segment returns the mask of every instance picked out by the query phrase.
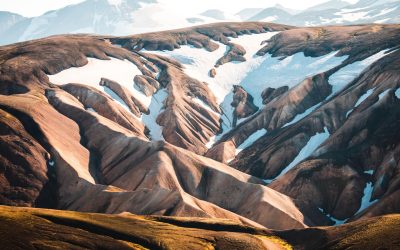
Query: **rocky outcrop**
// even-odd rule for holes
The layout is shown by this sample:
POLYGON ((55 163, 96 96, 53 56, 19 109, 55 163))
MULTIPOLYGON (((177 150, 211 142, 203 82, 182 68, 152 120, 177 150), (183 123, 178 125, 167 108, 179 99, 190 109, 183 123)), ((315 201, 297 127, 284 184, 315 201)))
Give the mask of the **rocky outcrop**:
POLYGON ((214 68, 212 68, 209 73, 210 77, 214 78, 217 74, 216 69, 214 68))
POLYGON ((277 97, 281 96, 283 94, 289 90, 289 87, 287 86, 284 86, 276 88, 269 87, 262 91, 261 95, 263 102, 264 105, 267 104, 277 97))
MULTIPOLYGON (((50 186, 48 174, 48 168, 55 164, 51 160, 48 153, 29 133, 34 133, 34 124, 29 128, 29 132, 25 129, 22 123, 13 114, 15 111, 10 109, 8 112, 0 108, 0 200, 0 204, 16 206, 51 206, 52 192, 48 189, 55 188, 50 186)), ((16 113, 20 118, 24 117, 24 113, 16 113)), ((6 106, 2 108, 8 109, 6 106)))
POLYGON ((116 82, 105 78, 101 78, 100 84, 98 85, 103 86, 108 88, 120 97, 129 108, 130 111, 138 117, 140 117, 141 113, 147 113, 148 115, 149 111, 148 108, 143 105, 140 101, 136 99, 128 89, 116 82))
POLYGON ((216 62, 215 67, 218 67, 226 63, 234 61, 243 62, 247 60, 243 57, 245 56, 246 52, 242 46, 240 45, 229 42, 229 43, 226 44, 229 48, 226 54, 222 57, 216 62))
POLYGON ((242 87, 238 85, 234 85, 233 88, 233 100, 231 104, 231 105, 234 109, 233 114, 233 127, 235 127, 238 119, 242 119, 247 117, 253 114, 258 111, 258 107, 254 105, 253 101, 253 97, 246 92, 242 87))
POLYGON ((149 77, 148 76, 136 75, 134 79, 135 84, 139 90, 147 96, 151 96, 152 95, 160 88, 160 84, 155 80, 153 78, 149 77))
MULTIPOLYGON (((78 84, 68 84, 61 87, 66 91, 81 101, 85 108, 92 108, 101 115, 109 119, 134 132, 138 136, 147 134, 147 131, 142 123, 135 117, 118 104, 112 99, 100 91, 92 87, 86 85, 78 84)), ((122 95, 127 92, 118 92, 122 95)), ((123 91, 122 87, 120 90, 123 91)), ((115 89, 115 85, 113 88, 115 89)), ((124 97, 128 98, 127 96, 124 97)), ((134 104, 130 103, 132 105, 134 104)))

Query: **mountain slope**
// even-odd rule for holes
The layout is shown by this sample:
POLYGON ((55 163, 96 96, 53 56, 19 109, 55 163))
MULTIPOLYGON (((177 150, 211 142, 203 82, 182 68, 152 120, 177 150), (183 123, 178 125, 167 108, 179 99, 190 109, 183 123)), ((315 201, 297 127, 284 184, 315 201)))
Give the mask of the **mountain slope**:
POLYGON ((355 4, 350 4, 345 1, 339 1, 333 0, 310 8, 298 13, 290 13, 278 8, 267 8, 247 20, 256 21, 272 21, 276 23, 281 23, 289 25, 302 26, 318 26, 344 24, 348 25, 353 24, 384 23, 399 23, 399 6, 400 2, 398 0, 388 1, 360 1, 355 4))
POLYGON ((121 36, 141 33, 180 28, 189 26, 216 22, 235 21, 258 21, 271 22, 297 26, 314 26, 360 24, 377 23, 399 23, 399 0, 375 1, 360 1, 355 4, 350 4, 344 1, 333 0, 302 11, 293 10, 282 6, 278 4, 267 8, 250 8, 234 13, 230 13, 221 9, 210 9, 202 13, 194 13, 177 9, 175 5, 166 2, 154 0, 123 0, 119 1, 103 0, 87 0, 78 4, 70 5, 60 9, 48 12, 40 16, 31 18, 24 18, 8 13, 0 14, 5 16, 6 20, 2 21, 0 16, 0 45, 2 45, 60 34, 93 33, 97 34, 121 36))
POLYGON ((216 249, 318 249, 343 249, 356 246, 362 248, 378 248, 393 249, 398 246, 400 219, 398 215, 385 216, 353 223, 338 227, 330 227, 285 231, 275 231, 242 226, 226 220, 217 220, 193 218, 176 218, 170 217, 140 216, 129 214, 116 215, 90 214, 65 211, 4 207, 0 207, 0 230, 2 234, 2 249, 31 249, 56 247, 67 248, 80 247, 90 249, 116 249, 202 249, 207 248, 216 249), (11 226, 13 230, 9 230, 11 226))
POLYGON ((211 24, 182 29, 121 37, 78 35, 56 36, 0 47, 1 162, 4 167, 1 173, 1 204, 46 207, 89 212, 113 213, 130 212, 138 214, 224 218, 243 224, 276 229, 302 228, 317 225, 326 225, 384 214, 398 212, 397 157, 398 141, 398 59, 399 25, 370 25, 303 28, 267 23, 248 22, 211 24))

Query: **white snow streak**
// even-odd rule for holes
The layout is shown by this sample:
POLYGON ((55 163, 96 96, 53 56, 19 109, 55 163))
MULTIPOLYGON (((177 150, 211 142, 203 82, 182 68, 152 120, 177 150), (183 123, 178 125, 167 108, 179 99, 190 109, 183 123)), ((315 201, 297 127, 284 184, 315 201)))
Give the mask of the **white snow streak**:
POLYGON ((295 123, 302 119, 314 111, 320 104, 320 103, 317 104, 311 107, 304 112, 295 116, 293 120, 285 124, 283 127, 285 127, 295 123))
POLYGON ((325 126, 324 128, 324 132, 315 134, 316 135, 312 136, 305 146, 303 147, 299 153, 291 163, 284 169, 281 172, 276 178, 277 178, 283 175, 299 163, 311 155, 330 135, 329 132, 325 126))
POLYGON ((328 80, 330 85, 332 86, 332 94, 326 99, 328 99, 335 94, 341 90, 349 83, 357 77, 363 71, 370 65, 381 58, 387 55, 387 50, 383 50, 361 61, 358 61, 351 64, 347 65, 336 72, 330 76, 328 80))
POLYGON ((244 149, 250 146, 257 140, 263 136, 267 133, 267 130, 265 129, 261 129, 250 135, 241 145, 237 147, 235 155, 236 155, 242 151, 244 149))
POLYGON ((168 93, 165 89, 160 89, 159 91, 152 96, 149 108, 150 113, 148 115, 146 114, 142 114, 141 119, 142 121, 147 127, 150 131, 150 135, 152 140, 164 140, 162 133, 163 128, 156 122, 157 116, 162 112, 164 99, 165 101, 166 97, 167 99, 168 93))
POLYGON ((396 97, 399 99, 400 99, 400 88, 398 88, 395 92, 396 97))
POLYGON ((364 194, 361 201, 361 205, 359 209, 356 213, 357 214, 361 212, 376 202, 378 200, 371 201, 373 190, 373 186, 371 182, 368 182, 364 189, 364 194))
POLYGON ((51 83, 62 85, 69 83, 79 83, 89 85, 105 92, 104 87, 99 85, 101 78, 104 77, 117 82, 128 89, 134 96, 146 106, 150 106, 151 98, 146 96, 142 93, 134 88, 133 79, 135 75, 143 75, 137 67, 137 66, 127 60, 120 60, 112 57, 111 60, 101 60, 94 58, 88 58, 88 64, 81 67, 73 67, 62 71, 53 75, 48 75, 51 83))

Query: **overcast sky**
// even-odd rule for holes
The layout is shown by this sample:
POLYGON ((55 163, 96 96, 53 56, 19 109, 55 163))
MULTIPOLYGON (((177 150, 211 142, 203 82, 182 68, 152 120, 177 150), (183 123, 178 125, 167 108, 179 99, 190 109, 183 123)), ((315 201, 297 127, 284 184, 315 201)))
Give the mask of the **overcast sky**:
MULTIPOLYGON (((185 12, 189 7, 191 11, 204 11, 204 10, 217 8, 229 12, 234 12, 244 8, 257 7, 263 8, 272 6, 278 3, 288 8, 297 9, 301 10, 323 2, 327 2, 327 0, 246 0, 242 1, 236 0, 158 0, 171 7, 175 7, 185 12), (183 3, 185 8, 181 8, 183 3)), ((0 0, 0 10, 14 12, 28 17, 40 15, 50 10, 58 9, 67 5, 83 2, 85 0, 0 0)), ((351 3, 357 2, 357 0, 345 0, 351 3)), ((119 0, 109 0, 114 2, 119 0)))

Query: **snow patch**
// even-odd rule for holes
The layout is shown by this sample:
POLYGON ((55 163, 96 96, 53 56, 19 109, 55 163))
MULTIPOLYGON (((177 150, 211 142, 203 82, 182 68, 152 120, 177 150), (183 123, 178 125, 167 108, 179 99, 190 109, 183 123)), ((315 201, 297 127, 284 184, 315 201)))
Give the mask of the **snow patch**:
POLYGON ((332 94, 326 99, 328 99, 335 94, 341 90, 349 83, 357 77, 363 71, 370 65, 381 58, 387 55, 387 50, 383 50, 361 61, 358 61, 351 64, 347 65, 334 73, 328 79, 329 83, 332 87, 332 94))
POLYGON ((364 189, 363 195, 364 194, 361 201, 361 205, 359 209, 356 213, 357 214, 361 212, 376 202, 378 200, 375 200, 371 201, 372 197, 373 190, 373 186, 371 182, 368 182, 364 189))
POLYGON ((395 92, 396 97, 399 99, 400 99, 400 88, 398 88, 395 92))
POLYGON ((121 60, 114 58, 110 58, 110 60, 102 60, 94 58, 88 58, 88 63, 81 67, 73 67, 62 71, 53 75, 48 75, 50 82, 60 85, 71 83, 79 83, 88 85, 96 88, 108 94, 107 92, 99 83, 102 77, 115 81, 125 87, 141 102, 148 107, 151 101, 151 97, 147 97, 142 93, 134 88, 133 79, 135 75, 142 75, 141 71, 137 67, 136 65, 127 60, 121 60))
POLYGON ((379 94, 378 98, 379 98, 378 102, 392 89, 388 89, 379 94))
POLYGON ((347 219, 341 220, 335 219, 337 218, 331 217, 333 216, 329 214, 324 212, 324 210, 322 208, 318 207, 318 209, 330 219, 336 223, 333 225, 340 225, 345 223, 347 219))
POLYGON ((242 150, 250 146, 257 140, 263 136, 267 133, 267 130, 265 129, 260 129, 248 137, 243 143, 239 145, 236 150, 235 155, 239 154, 242 150))
POLYGON ((277 178, 283 175, 299 163, 308 157, 324 142, 328 139, 330 135, 329 132, 325 126, 324 128, 324 132, 315 134, 315 135, 311 137, 307 143, 301 150, 292 162, 284 169, 281 172, 276 178, 277 178))
POLYGON ((213 113, 218 116, 220 116, 220 114, 212 109, 211 107, 202 100, 196 97, 195 97, 191 99, 193 100, 192 101, 198 104, 204 108, 205 109, 212 113, 213 113))
POLYGON ((164 99, 165 101, 166 97, 167 99, 168 93, 165 89, 161 89, 151 97, 151 101, 149 107, 149 114, 142 114, 141 119, 142 121, 147 127, 150 131, 150 135, 152 140, 164 140, 162 133, 163 128, 156 122, 158 115, 162 112, 164 99))
POLYGON ((209 149, 212 148, 213 144, 214 145, 216 141, 216 136, 212 136, 212 138, 211 136, 208 142, 207 142, 205 146, 209 149))
POLYGON ((295 123, 302 119, 314 111, 320 104, 320 103, 317 104, 311 107, 304 112, 295 116, 293 120, 285 124, 283 127, 285 127, 295 123))
POLYGON ((367 170, 363 172, 366 174, 373 175, 374 170, 367 170))
POLYGON ((360 97, 359 98, 356 103, 354 107, 355 108, 357 107, 365 100, 373 93, 374 89, 371 89, 369 90, 360 97))

